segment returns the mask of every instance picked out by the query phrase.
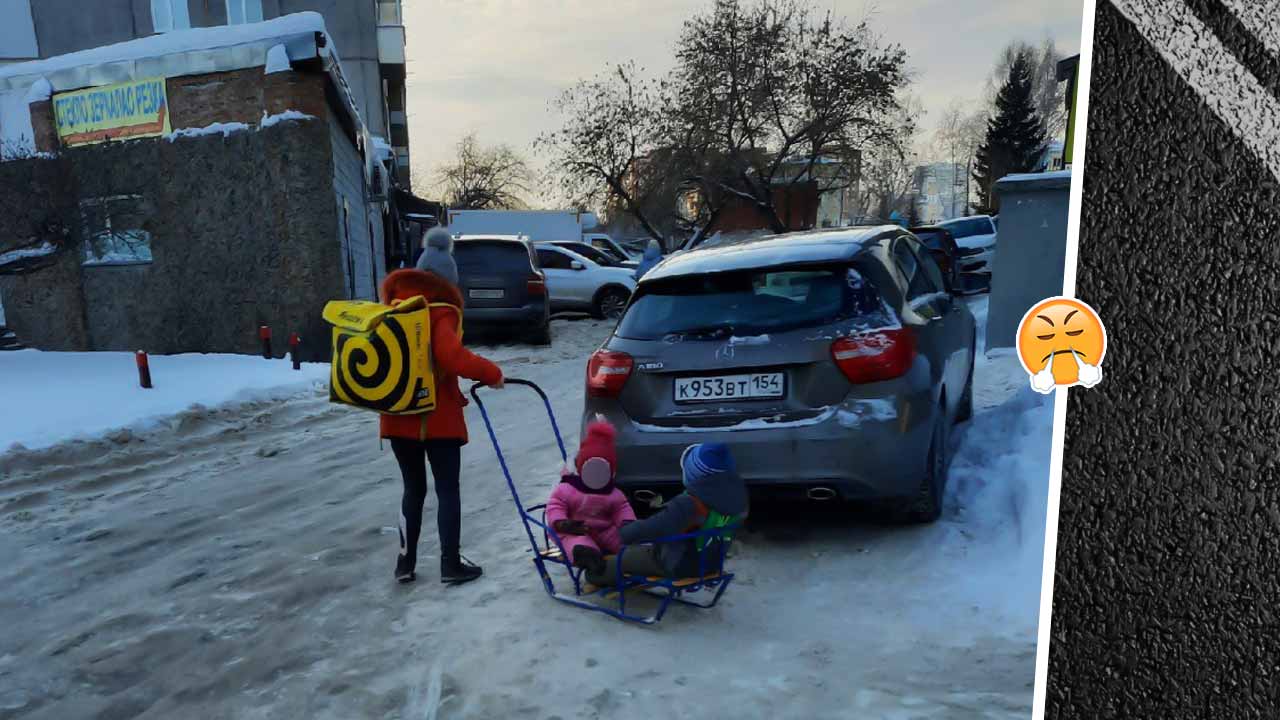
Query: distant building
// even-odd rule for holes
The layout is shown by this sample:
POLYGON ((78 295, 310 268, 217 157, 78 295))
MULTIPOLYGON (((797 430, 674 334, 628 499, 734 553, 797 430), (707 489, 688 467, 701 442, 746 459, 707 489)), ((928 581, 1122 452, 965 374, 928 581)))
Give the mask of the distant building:
POLYGON ((1048 143, 1036 165, 1033 169, 1033 172, 1054 172, 1064 169, 1064 143, 1060 140, 1053 140, 1048 143))
POLYGON ((371 133, 389 143, 396 159, 395 174, 400 186, 410 187, 410 161, 405 99, 405 37, 400 0, 175 0, 0 0, 0 63, 57 56, 177 30, 259 22, 302 11, 318 11, 324 18, 330 40, 336 47, 359 113, 371 133))
POLYGON ((375 299, 384 272, 409 252, 388 179, 394 158, 370 133, 320 14, 307 12, 243 26, 178 31, 78 53, 0 67, 0 99, 8 98, 5 117, 17 123, 15 106, 30 134, 31 152, 0 163, 0 284, 7 324, 29 346, 53 350, 146 350, 153 352, 258 352, 257 327, 272 326, 281 352, 289 332, 300 332, 306 358, 326 358, 330 349, 320 310, 328 299, 375 299))
POLYGON ((916 213, 920 222, 927 224, 934 223, 966 214, 968 188, 965 165, 957 163, 936 163, 928 165, 918 166, 915 171, 913 185, 916 213))

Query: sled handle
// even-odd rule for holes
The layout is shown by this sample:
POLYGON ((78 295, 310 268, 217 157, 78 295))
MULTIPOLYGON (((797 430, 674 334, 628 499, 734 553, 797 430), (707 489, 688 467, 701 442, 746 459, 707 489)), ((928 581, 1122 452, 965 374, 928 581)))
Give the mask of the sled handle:
MULTIPOLYGON (((513 499, 516 505, 533 551, 537 553, 539 548, 530 525, 530 519, 521 501, 509 468, 499 445, 496 434, 483 402, 479 397, 478 390, 486 385, 476 382, 470 389, 470 393, 480 411, 501 468, 513 499)), ((567 452, 548 397, 544 391, 533 382, 515 378, 504 379, 504 384, 529 386, 540 396, 544 403, 564 462, 567 462, 567 452)))
MULTIPOLYGON (((567 462, 567 453, 558 424, 554 415, 548 395, 536 384, 531 381, 515 378, 507 378, 503 381, 505 385, 520 385, 528 387, 535 391, 542 400, 547 411, 550 422, 552 426, 563 461, 567 462)), ((479 397, 478 390, 483 387, 490 387, 477 381, 470 387, 470 394, 477 404, 487 425, 489 424, 489 419, 483 403, 479 397)))

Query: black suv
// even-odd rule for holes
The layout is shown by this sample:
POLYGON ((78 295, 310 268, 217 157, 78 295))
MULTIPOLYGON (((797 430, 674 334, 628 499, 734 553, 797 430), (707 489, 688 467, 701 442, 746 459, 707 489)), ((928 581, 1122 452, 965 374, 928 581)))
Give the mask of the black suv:
POLYGON ((550 313, 546 282, 533 246, 527 239, 509 236, 457 236, 454 245, 454 256, 458 268, 459 284, 465 304, 465 318, 467 327, 502 328, 524 337, 536 344, 548 346, 551 342, 550 313))

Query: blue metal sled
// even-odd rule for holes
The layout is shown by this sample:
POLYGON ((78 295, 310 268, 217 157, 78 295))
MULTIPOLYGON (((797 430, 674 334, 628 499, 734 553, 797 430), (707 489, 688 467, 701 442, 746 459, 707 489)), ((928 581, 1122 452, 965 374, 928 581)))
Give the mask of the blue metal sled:
MULTIPOLYGON (((480 411, 533 551, 532 559, 550 596, 570 605, 607 614, 619 619, 644 624, 654 624, 661 620, 672 602, 708 610, 716 605, 735 576, 724 569, 729 536, 737 528, 736 524, 717 529, 666 537, 645 545, 679 542, 701 537, 722 540, 713 544, 719 555, 718 571, 707 566, 705 551, 699 555, 699 573, 697 577, 677 578, 622 576, 615 585, 598 588, 586 584, 583 570, 573 566, 557 533, 545 522, 545 503, 524 508, 486 409, 477 392, 483 384, 475 383, 469 391, 480 411), (650 615, 638 615, 627 611, 627 593, 631 591, 640 591, 659 599, 657 610, 650 615), (572 593, 557 591, 548 568, 549 564, 564 567, 573 588, 572 593), (538 544, 533 526, 540 527, 544 542, 538 544), (692 594, 711 595, 709 600, 686 598, 692 594)), ((504 384, 528 386, 537 393, 545 405, 563 460, 567 463, 567 452, 548 397, 542 389, 530 381, 508 378, 504 384)), ((630 546, 623 546, 619 553, 619 561, 630 546)))

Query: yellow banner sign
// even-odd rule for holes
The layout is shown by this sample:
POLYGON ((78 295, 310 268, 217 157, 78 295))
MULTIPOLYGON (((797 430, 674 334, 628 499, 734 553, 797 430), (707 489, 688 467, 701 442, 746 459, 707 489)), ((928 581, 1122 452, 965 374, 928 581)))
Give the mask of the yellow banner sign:
POLYGON ((170 131, 165 78, 152 78, 54 95, 52 102, 59 135, 64 145, 84 145, 114 139, 159 136, 170 131))

